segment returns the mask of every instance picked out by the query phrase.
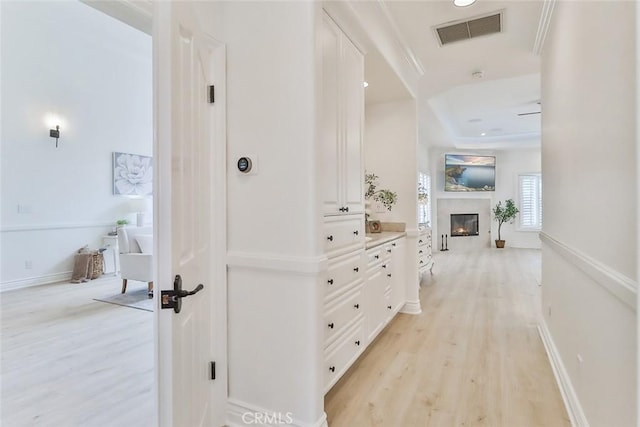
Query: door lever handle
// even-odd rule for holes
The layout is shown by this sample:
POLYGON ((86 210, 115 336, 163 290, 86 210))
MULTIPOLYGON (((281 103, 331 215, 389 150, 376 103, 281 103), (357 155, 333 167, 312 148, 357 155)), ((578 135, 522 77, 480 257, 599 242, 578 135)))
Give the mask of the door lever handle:
POLYGON ((182 279, 179 274, 175 276, 173 290, 165 290, 161 291, 161 309, 173 309, 175 313, 179 313, 181 310, 181 299, 199 292, 204 288, 203 284, 199 284, 191 291, 182 290, 182 279))

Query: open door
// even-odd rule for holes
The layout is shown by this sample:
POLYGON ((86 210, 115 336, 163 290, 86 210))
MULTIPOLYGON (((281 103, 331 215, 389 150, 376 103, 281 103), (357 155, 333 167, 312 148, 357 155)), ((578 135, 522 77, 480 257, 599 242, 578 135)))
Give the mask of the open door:
POLYGON ((154 229, 156 236, 156 335, 158 411, 158 426, 223 426, 226 418, 226 261, 225 173, 224 96, 224 47, 200 30, 196 19, 199 2, 154 2, 154 78, 156 185, 154 229), (183 293, 173 289, 179 280, 182 284, 183 293))

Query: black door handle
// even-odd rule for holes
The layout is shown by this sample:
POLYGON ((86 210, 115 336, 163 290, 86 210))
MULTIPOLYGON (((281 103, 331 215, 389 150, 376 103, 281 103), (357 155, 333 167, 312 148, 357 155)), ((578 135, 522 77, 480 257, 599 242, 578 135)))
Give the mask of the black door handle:
POLYGON ((174 285, 173 290, 165 290, 161 291, 161 309, 173 309, 175 313, 179 313, 181 310, 181 299, 195 294, 204 288, 203 284, 199 284, 191 291, 182 290, 182 279, 179 274, 174 277, 174 285))

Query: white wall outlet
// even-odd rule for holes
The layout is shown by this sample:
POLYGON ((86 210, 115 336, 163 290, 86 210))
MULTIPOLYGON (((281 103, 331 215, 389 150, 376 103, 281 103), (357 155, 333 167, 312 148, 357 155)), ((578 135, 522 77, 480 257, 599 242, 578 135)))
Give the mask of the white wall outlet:
POLYGON ((25 260, 25 269, 32 269, 32 261, 30 260, 25 260))

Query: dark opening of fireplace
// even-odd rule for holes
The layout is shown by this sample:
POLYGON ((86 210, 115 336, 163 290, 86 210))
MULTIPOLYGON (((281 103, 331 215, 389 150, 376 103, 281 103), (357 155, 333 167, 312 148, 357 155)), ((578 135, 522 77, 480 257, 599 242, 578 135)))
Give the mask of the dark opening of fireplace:
POLYGON ((478 214, 451 214, 451 237, 462 236, 472 236, 479 235, 478 214))

